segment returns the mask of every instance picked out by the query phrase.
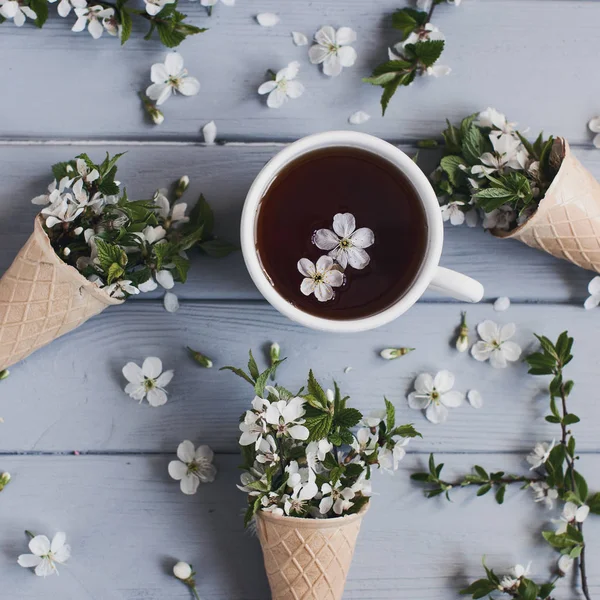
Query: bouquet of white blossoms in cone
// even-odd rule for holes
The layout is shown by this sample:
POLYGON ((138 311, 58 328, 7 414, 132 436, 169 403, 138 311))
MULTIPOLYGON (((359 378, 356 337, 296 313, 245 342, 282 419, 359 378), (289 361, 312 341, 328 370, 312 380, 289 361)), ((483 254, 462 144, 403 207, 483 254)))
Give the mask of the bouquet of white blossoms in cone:
MULTIPOLYGON (((230 245, 215 238, 212 232, 214 219, 210 208, 202 196, 187 217, 185 203, 170 204, 165 192, 158 191, 150 200, 131 201, 116 179, 118 154, 96 165, 83 153, 72 161, 56 164, 53 168, 55 179, 50 185, 47 193, 33 199, 34 203, 43 207, 34 224, 34 231, 0 281, 0 370, 14 364, 38 349, 75 328, 110 305, 120 304, 130 296, 155 289, 160 285, 168 291, 177 282, 185 282, 189 266, 186 252, 195 246, 209 255, 222 256, 234 249, 230 245)), ((189 184, 189 179, 183 176, 176 185, 175 198, 179 199, 189 184)), ((165 297, 165 306, 172 311, 176 306, 176 297, 169 292, 165 297)))
POLYGON ((251 409, 246 411, 240 422, 240 443, 243 459, 240 489, 248 493, 249 506, 246 515, 246 525, 260 511, 295 517, 326 519, 359 513, 369 501, 371 490, 370 476, 374 467, 393 473, 405 454, 405 447, 411 437, 420 436, 411 424, 396 426, 394 405, 386 399, 384 411, 366 418, 356 409, 347 406, 348 397, 343 397, 336 383, 333 390, 324 390, 310 371, 306 390, 302 389, 295 394, 280 385, 266 385, 270 375, 281 361, 275 362, 272 367, 260 374, 251 352, 247 372, 226 366, 253 385, 255 394, 251 409), (351 430, 360 425, 358 431, 351 430))
MULTIPOLYGON (((44 221, 44 229, 57 255, 113 298, 125 299, 132 295, 152 291, 160 285, 166 290, 173 288, 175 282, 185 282, 190 262, 185 252, 195 246, 211 254, 222 249, 229 250, 226 245, 218 244, 212 235, 213 218, 209 206, 202 196, 188 217, 186 203, 178 202, 171 206, 165 190, 158 190, 150 200, 131 201, 115 179, 117 170, 116 163, 121 155, 109 156, 100 164, 95 164, 83 153, 73 161, 54 165, 53 170, 56 179, 49 187, 48 193, 34 198, 31 202, 45 206, 41 211, 44 221)), ((181 178, 175 191, 177 201, 190 183, 186 178, 181 178)))
MULTIPOLYGON (((483 226, 499 238, 513 238, 585 268, 600 272, 600 184, 572 153, 566 139, 551 137, 545 140, 541 133, 532 143, 505 116, 491 107, 482 112, 466 117, 458 127, 451 124, 442 133, 445 144, 439 165, 430 177, 439 199, 444 220, 456 226, 465 223, 475 227, 481 217, 483 226)), ((426 147, 433 144, 427 141, 421 144, 426 147)))

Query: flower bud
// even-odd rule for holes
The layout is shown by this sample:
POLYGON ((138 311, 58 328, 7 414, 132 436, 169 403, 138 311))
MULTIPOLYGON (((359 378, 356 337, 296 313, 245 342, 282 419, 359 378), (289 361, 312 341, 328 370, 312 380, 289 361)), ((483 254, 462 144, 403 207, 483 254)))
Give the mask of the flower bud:
POLYGON ((11 474, 7 472, 3 472, 5 473, 0 474, 0 491, 2 491, 6 485, 10 482, 11 478, 11 474))
POLYGON ((573 565, 573 559, 567 555, 563 555, 559 558, 557 568, 558 568, 559 576, 563 577, 568 574, 571 569, 573 565))
POLYGON ((176 199, 180 199, 189 186, 190 181, 188 176, 184 174, 179 180, 176 186, 175 195, 176 199))
POLYGON ((415 350, 414 348, 401 347, 399 348, 387 348, 381 351, 380 354, 381 357, 387 360, 392 360, 398 358, 407 354, 415 350))
POLYGON ((466 323, 466 312, 463 312, 461 316, 461 322, 458 337, 456 341, 456 349, 460 352, 465 352, 468 348, 469 344, 468 331, 468 327, 466 323))
POLYGON ((65 247, 63 250, 63 254, 66 258, 67 257, 70 255, 71 251, 68 247, 65 247))
POLYGON ((155 125, 159 125, 163 123, 164 121, 164 114, 158 109, 154 107, 148 111, 151 117, 153 122, 155 125))
POLYGON ((199 352, 194 350, 189 347, 187 347, 191 357, 200 365, 206 368, 213 368, 213 363, 211 359, 199 352))
POLYGON ((273 342, 271 345, 270 350, 270 356, 271 364, 272 364, 280 359, 280 346, 277 342, 273 342))
POLYGON ((184 581, 188 579, 192 576, 192 567, 187 563, 180 561, 174 565, 173 569, 173 573, 175 577, 179 579, 184 581))
POLYGON ((83 234, 83 227, 78 227, 74 229, 73 233, 77 236, 81 235, 82 232, 83 234))
POLYGON ((0 372, 0 381, 5 379, 9 377, 10 371, 6 369, 1 371, 0 372))

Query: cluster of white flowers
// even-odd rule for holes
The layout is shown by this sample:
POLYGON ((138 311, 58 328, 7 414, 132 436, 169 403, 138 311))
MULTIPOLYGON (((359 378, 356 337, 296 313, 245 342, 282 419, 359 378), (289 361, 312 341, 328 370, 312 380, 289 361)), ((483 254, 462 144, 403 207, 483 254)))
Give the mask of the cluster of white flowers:
MULTIPOLYGON (((476 193, 489 176, 515 171, 527 173, 534 181, 539 171, 539 162, 531 157, 518 134, 515 123, 507 120, 506 116, 493 108, 490 107, 479 113, 473 124, 479 127, 492 129, 488 135, 493 151, 483 153, 479 158, 479 164, 468 166, 461 164, 459 168, 466 174, 472 195, 476 193)), ((484 229, 509 230, 515 222, 519 225, 525 222, 532 214, 533 208, 524 210, 518 215, 510 204, 505 204, 486 213, 476 208, 472 198, 468 201, 451 201, 441 206, 443 219, 454 225, 461 225, 466 222, 469 227, 476 226, 481 215, 484 229)), ((534 198, 539 198, 540 189, 532 182, 531 190, 534 198)), ((434 182, 439 178, 439 169, 430 176, 434 182)))
MULTIPOLYGON (((308 53, 310 62, 314 64, 323 64, 323 74, 333 77, 339 76, 344 67, 350 67, 356 62, 357 54, 351 44, 355 42, 357 38, 356 32, 348 27, 342 27, 337 30, 331 26, 327 25, 318 30, 314 36, 315 44, 311 46, 308 53)), ((294 61, 276 73, 272 73, 272 77, 258 88, 259 95, 267 95, 267 106, 271 108, 279 108, 289 99, 299 98, 304 92, 306 88, 296 79, 301 65, 298 61, 294 61)), ((267 13, 256 16, 258 21, 263 26, 271 27, 279 23, 279 18, 275 15, 267 13)), ((299 46, 308 45, 308 38, 300 32, 292 32, 292 38, 295 44, 299 46)))
POLYGON ((333 223, 333 231, 328 229, 319 229, 313 235, 312 241, 319 249, 329 251, 327 255, 321 256, 315 264, 307 258, 300 259, 297 266, 299 271, 304 277, 300 287, 302 293, 307 296, 314 293, 315 297, 321 302, 333 299, 334 295, 333 288, 342 286, 345 280, 344 273, 348 266, 361 270, 369 264, 370 258, 365 249, 373 245, 375 240, 373 231, 368 228, 362 228, 356 229, 355 217, 350 213, 339 213, 334 216, 333 223))

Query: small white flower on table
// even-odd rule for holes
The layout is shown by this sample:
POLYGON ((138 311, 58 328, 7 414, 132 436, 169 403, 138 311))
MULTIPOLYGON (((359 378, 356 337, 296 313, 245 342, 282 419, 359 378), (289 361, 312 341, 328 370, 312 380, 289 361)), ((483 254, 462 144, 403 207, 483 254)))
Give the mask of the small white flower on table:
POLYGON ((267 106, 271 108, 280 108, 289 98, 294 99, 299 98, 303 93, 305 88, 296 78, 301 64, 297 61, 293 61, 286 67, 277 72, 274 78, 262 84, 258 89, 258 94, 263 95, 268 94, 267 101, 267 106))
POLYGON ((105 8, 99 4, 94 6, 82 8, 75 8, 75 13, 78 18, 71 30, 74 32, 79 32, 83 31, 87 28, 91 36, 95 39, 99 39, 102 35, 104 28, 102 21, 110 18, 114 16, 114 8, 105 8))
POLYGON ((464 395, 456 391, 452 391, 455 379, 453 374, 446 369, 437 373, 434 378, 430 373, 422 373, 416 378, 414 386, 415 390, 408 395, 408 403, 410 408, 418 410, 425 410, 425 415, 428 420, 436 424, 445 422, 448 416, 448 408, 454 408, 460 406, 464 399, 464 395))
POLYGON ((335 265, 333 259, 329 256, 321 256, 317 261, 316 265, 308 259, 304 258, 300 259, 297 266, 299 271, 304 277, 300 288, 302 293, 307 296, 313 293, 320 302, 330 301, 334 296, 333 287, 340 287, 344 281, 344 276, 339 265, 335 265))
POLYGON ((188 75, 188 71, 184 67, 184 62, 182 56, 176 52, 172 52, 167 55, 164 63, 157 63, 151 66, 151 79, 153 83, 146 90, 146 95, 158 105, 162 105, 172 94, 178 92, 185 96, 190 96, 198 94, 200 87, 199 81, 194 77, 188 75))
POLYGON ((216 467, 212 464, 213 456, 213 452, 208 445, 202 445, 195 449, 191 441, 185 440, 178 446, 177 453, 179 460, 170 462, 168 466, 169 475, 174 479, 180 481, 180 488, 183 493, 189 495, 195 494, 200 483, 209 483, 214 481, 217 471, 216 467))
POLYGON ((350 213, 339 213, 334 216, 333 223, 333 231, 326 229, 318 229, 313 236, 313 243, 322 250, 329 250, 329 256, 336 260, 344 270, 348 265, 357 269, 363 269, 369 264, 370 258, 365 249, 373 245, 375 240, 373 231, 365 227, 356 229, 355 217, 350 213))
POLYGON ((167 402, 167 391, 163 388, 170 383, 174 374, 173 370, 162 371, 163 367, 162 362, 158 357, 149 357, 145 359, 141 368, 136 363, 130 362, 125 365, 122 370, 124 376, 129 382, 125 388, 125 392, 131 397, 142 402, 144 398, 147 398, 149 404, 155 407, 163 405, 167 402))
POLYGON ((600 276, 595 276, 590 282, 588 286, 588 291, 590 295, 586 300, 584 304, 584 309, 589 310, 595 308, 600 304, 600 276))
POLYGON ((170 4, 176 2, 176 0, 144 0, 145 4, 145 9, 148 14, 154 16, 161 12, 166 4, 170 4))
POLYGON ((518 564, 511 568, 508 574, 501 579, 499 587, 504 591, 516 590, 519 586, 521 582, 521 579, 527 577, 530 573, 531 562, 525 567, 519 564, 518 564))
POLYGON ((591 508, 586 504, 579 506, 573 502, 566 502, 559 520, 554 520, 554 523, 557 525, 556 534, 559 535, 566 533, 568 525, 576 526, 576 524, 584 522, 589 514, 591 508))
POLYGON ((54 574, 58 574, 56 564, 64 564, 69 558, 71 554, 70 546, 66 544, 66 534, 63 532, 58 532, 53 538, 51 543, 46 535, 38 535, 33 537, 29 543, 29 548, 32 554, 23 554, 18 557, 18 564, 23 567, 28 568, 35 568, 35 575, 43 577, 54 574))
POLYGON ((323 64, 323 74, 334 77, 339 75, 344 67, 349 67, 355 64, 357 54, 351 44, 357 40, 357 35, 355 31, 348 27, 342 27, 337 30, 330 26, 324 26, 314 35, 316 43, 309 50, 309 59, 312 64, 323 64))
POLYGON ((482 362, 489 359, 491 366, 495 368, 506 368, 508 361, 513 362, 518 360, 521 355, 521 347, 516 343, 508 340, 514 336, 516 331, 516 327, 514 323, 507 324, 501 327, 490 320, 485 320, 477 326, 478 333, 482 340, 475 343, 471 350, 471 354, 477 360, 482 362))
POLYGON ((547 442, 536 443, 533 450, 527 457, 527 462, 531 465, 530 470, 534 470, 544 465, 548 459, 553 448, 555 444, 555 440, 553 440, 551 444, 545 443, 547 442))
POLYGON ((32 20, 37 19, 37 14, 29 7, 16 0, 0 0, 0 15, 6 19, 13 19, 14 24, 18 27, 20 27, 24 25, 26 17, 32 20))

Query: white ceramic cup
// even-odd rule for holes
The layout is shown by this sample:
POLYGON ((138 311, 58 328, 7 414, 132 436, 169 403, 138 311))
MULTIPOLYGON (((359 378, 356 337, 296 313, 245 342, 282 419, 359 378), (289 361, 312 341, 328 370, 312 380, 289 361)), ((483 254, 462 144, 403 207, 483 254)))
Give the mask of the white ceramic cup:
POLYGON ((410 157, 396 147, 376 137, 363 133, 348 131, 331 131, 308 136, 293 143, 283 149, 264 166, 249 189, 244 205, 241 220, 241 248, 249 274, 265 299, 280 312, 294 321, 313 329, 334 332, 356 332, 368 330, 387 324, 407 311, 423 294, 428 288, 462 301, 479 302, 484 294, 483 286, 475 280, 457 272, 439 266, 443 243, 443 222, 437 197, 427 178, 410 157), (388 308, 367 317, 345 320, 317 317, 297 308, 278 293, 262 266, 256 244, 256 227, 262 199, 277 175, 291 162, 308 153, 330 147, 345 147, 358 148, 379 156, 398 168, 411 183, 421 201, 426 217, 428 228, 428 239, 420 270, 410 288, 388 308))

